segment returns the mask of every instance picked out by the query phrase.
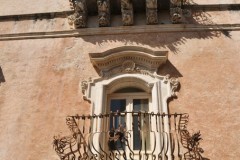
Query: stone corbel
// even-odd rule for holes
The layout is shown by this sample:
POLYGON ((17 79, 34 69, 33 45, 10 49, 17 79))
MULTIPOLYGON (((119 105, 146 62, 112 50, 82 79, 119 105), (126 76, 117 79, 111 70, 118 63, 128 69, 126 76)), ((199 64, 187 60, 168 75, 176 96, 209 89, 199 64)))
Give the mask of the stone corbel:
POLYGON ((99 27, 105 27, 110 26, 110 0, 97 0, 98 12, 98 17, 99 27))
POLYGON ((158 12, 157 7, 157 0, 146 0, 146 18, 147 24, 157 24, 158 22, 158 15, 157 10, 158 12))
POLYGON ((68 17, 68 21, 71 27, 72 25, 72 28, 85 28, 87 25, 87 9, 86 0, 69 0, 70 2, 70 6, 73 6, 74 11, 75 11, 73 15, 71 15, 68 17))
POLYGON ((122 19, 123 25, 127 26, 129 25, 133 25, 134 21, 133 20, 134 15, 133 17, 133 7, 132 0, 121 0, 121 5, 122 19))
POLYGON ((176 24, 177 23, 181 23, 182 21, 182 15, 183 17, 182 12, 182 4, 181 0, 170 0, 170 14, 172 23, 176 24))

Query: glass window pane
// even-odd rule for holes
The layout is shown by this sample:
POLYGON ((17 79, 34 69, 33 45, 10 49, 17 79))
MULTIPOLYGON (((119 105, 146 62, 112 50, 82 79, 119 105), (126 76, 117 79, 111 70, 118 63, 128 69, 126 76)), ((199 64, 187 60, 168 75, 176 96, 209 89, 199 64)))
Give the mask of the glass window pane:
MULTIPOLYGON (((126 111, 126 99, 112 99, 110 105, 110 111, 113 112, 118 112, 116 111, 122 112, 126 111)), ((110 118, 110 129, 115 128, 115 129, 118 128, 119 124, 123 124, 124 126, 125 122, 125 118, 120 116, 114 116, 110 118)))
MULTIPOLYGON (((110 128, 111 132, 112 132, 110 136, 113 138, 114 137, 119 139, 117 139, 109 141, 109 146, 110 150, 117 150, 115 149, 121 150, 125 150, 124 133, 124 129, 126 126, 125 120, 125 116, 118 115, 114 115, 110 117, 110 128)), ((118 112, 116 111, 122 112, 126 111, 126 99, 112 99, 110 103, 110 111, 113 112, 118 112)))
POLYGON ((133 99, 133 111, 136 112, 140 111, 145 112, 145 111, 148 112, 149 108, 149 104, 148 99, 133 99))
MULTIPOLYGON (((139 122, 140 120, 138 117, 139 116, 134 116, 133 119, 133 149, 135 150, 139 150, 141 149, 141 145, 143 144, 142 150, 143 149, 145 145, 145 140, 146 142, 146 148, 149 149, 150 143, 149 145, 150 138, 148 130, 149 126, 149 116, 147 115, 146 114, 144 118, 143 114, 141 117, 141 122, 139 122), (138 128, 139 123, 141 126, 140 128, 141 130, 141 133, 140 132, 140 131, 138 128), (141 143, 142 140, 142 144, 141 143)), ((133 99, 133 111, 136 112, 140 111, 143 112, 148 112, 149 110, 149 103, 148 99, 133 99)))
POLYGON ((136 150, 140 150, 141 149, 141 145, 140 132, 138 128, 138 116, 134 116, 133 119, 133 149, 136 150))

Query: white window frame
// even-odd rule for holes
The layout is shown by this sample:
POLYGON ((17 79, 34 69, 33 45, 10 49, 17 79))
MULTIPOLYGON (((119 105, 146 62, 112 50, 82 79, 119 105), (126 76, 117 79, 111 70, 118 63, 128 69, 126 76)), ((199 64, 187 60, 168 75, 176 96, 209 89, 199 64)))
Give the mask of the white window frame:
MULTIPOLYGON (((168 114, 168 106, 167 102, 170 97, 176 96, 175 92, 178 87, 179 83, 176 78, 172 78, 168 75, 164 76, 159 76, 157 72, 160 66, 167 62, 167 51, 155 51, 145 48, 134 46, 125 46, 116 48, 100 53, 89 53, 90 59, 93 65, 96 69, 100 76, 100 78, 90 80, 81 82, 81 86, 84 99, 91 102, 92 115, 96 114, 97 115, 106 113, 107 109, 108 101, 107 95, 112 94, 119 89, 129 87, 134 87, 139 88, 150 94, 151 94, 152 106, 152 112, 157 113, 164 114, 162 113, 168 114)), ((92 125, 94 131, 101 132, 101 129, 105 127, 107 124, 93 120, 92 125)), ((153 126, 153 128, 159 127, 160 129, 164 129, 164 132, 170 133, 169 122, 167 117, 164 117, 164 124, 160 126, 153 126)), ((166 146, 162 146, 161 140, 165 138, 167 142, 166 136, 158 135, 160 136, 156 136, 156 148, 160 149, 160 148, 166 146)), ((101 141, 105 141, 105 139, 101 139, 100 136, 94 136, 92 140, 94 144, 101 141)), ((167 156, 171 159, 171 147, 165 148, 167 156)), ((97 144, 95 149, 99 150, 97 144)))
MULTIPOLYGON (((114 92, 119 89, 129 87, 134 87, 136 86, 148 93, 151 94, 152 106, 152 112, 157 113, 163 113, 168 114, 168 110, 167 103, 168 98, 175 94, 175 87, 173 79, 169 79, 168 76, 164 77, 158 76, 153 77, 153 76, 138 74, 124 74, 120 75, 107 79, 100 79, 92 80, 88 87, 89 87, 88 93, 89 95, 89 99, 91 102, 92 113, 97 115, 106 113, 107 109, 108 101, 107 95, 115 93, 114 92)), ((94 131, 101 131, 102 127, 106 127, 107 124, 100 122, 95 122, 93 119, 92 126, 94 131)), ((168 119, 166 116, 164 119, 164 125, 160 126, 160 130, 163 126, 165 132, 170 133, 170 129, 168 123, 168 119)), ((159 136, 156 136, 156 148, 161 148, 162 142, 161 138, 168 138, 163 136, 159 134, 159 136)), ((94 144, 102 140, 106 143, 106 139, 103 139, 99 136, 95 135, 92 140, 94 144)), ((171 150, 172 149, 168 148, 167 155, 171 158, 171 150)), ((155 123, 153 123, 153 128, 156 128, 155 123)), ((96 150, 100 145, 96 144, 96 150)))
MULTIPOLYGON (((143 92, 139 93, 135 93, 134 92, 130 93, 115 93, 108 95, 108 112, 105 113, 109 113, 110 109, 110 104, 112 99, 126 99, 126 111, 128 112, 132 112, 133 110, 133 100, 136 99, 148 99, 148 107, 149 107, 147 112, 152 112, 152 107, 151 94, 143 92)), ((127 130, 131 130, 133 120, 131 115, 129 114, 128 113, 127 122, 129 124, 126 124, 127 130), (129 125, 130 123, 130 127, 129 125)), ((133 150, 133 143, 133 138, 131 138, 130 145, 131 148, 134 152, 135 155, 139 154, 137 150, 133 150)), ((108 120, 107 125, 108 129, 110 125, 108 120)), ((148 151, 150 154, 151 150, 151 145, 148 151)), ((150 145, 152 141, 150 137, 150 145)), ((150 126, 151 125, 147 126, 150 127, 150 126)), ((133 133, 133 131, 130 132, 133 133)), ((132 136, 134 135, 132 134, 131 134, 132 136)))

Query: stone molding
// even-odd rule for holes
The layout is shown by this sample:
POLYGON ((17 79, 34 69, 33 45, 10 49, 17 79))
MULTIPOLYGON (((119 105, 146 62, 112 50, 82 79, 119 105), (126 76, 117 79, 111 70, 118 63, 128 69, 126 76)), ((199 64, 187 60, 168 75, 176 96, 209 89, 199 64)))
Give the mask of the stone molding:
POLYGON ((90 58, 93 65, 96 68, 100 75, 100 78, 93 79, 89 77, 89 80, 81 82, 81 88, 84 100, 92 101, 93 93, 98 84, 103 84, 101 85, 106 86, 105 91, 112 93, 114 89, 112 88, 119 89, 124 86, 128 87, 131 86, 140 88, 146 92, 150 93, 154 85, 159 82, 162 85, 166 85, 169 91, 164 91, 165 96, 167 99, 170 97, 176 96, 176 92, 179 85, 179 82, 177 78, 170 78, 170 75, 162 76, 157 74, 156 72, 160 66, 166 62, 167 58, 167 51, 154 51, 145 48, 133 46, 125 46, 116 48, 100 53, 89 53, 90 58))
MULTIPOLYGON (((170 78, 170 75, 162 76, 156 74, 156 72, 160 66, 166 62, 167 58, 167 51, 155 51, 148 49, 140 47, 132 46, 125 46, 116 48, 100 53, 89 53, 90 58, 93 65, 100 73, 101 78, 91 79, 91 78, 87 81, 81 81, 81 88, 84 100, 91 101, 92 115, 101 115, 105 113, 109 110, 108 105, 108 98, 118 90, 121 89, 131 87, 137 88, 143 90, 147 94, 148 94, 151 100, 151 107, 149 108, 149 112, 152 112, 168 114, 168 106, 167 102, 170 97, 176 96, 176 92, 179 85, 179 82, 177 78, 170 78)), ((167 118, 166 120, 162 125, 164 128, 166 133, 170 133, 170 129, 168 126, 169 122, 167 118)), ((93 121, 93 129, 100 128, 103 126, 102 122, 93 121)), ((96 136, 94 143, 99 142, 100 136, 96 136)), ((165 153, 170 157, 171 155, 171 148, 165 153)), ((99 151, 100 147, 96 147, 95 151, 99 151)), ((158 140, 157 145, 160 146, 162 145, 158 140)), ((160 147, 156 149, 160 151, 160 147)))
POLYGON ((129 34, 149 33, 180 32, 188 32, 217 31, 239 31, 240 29, 240 24, 224 24, 204 25, 182 24, 166 24, 164 25, 154 25, 132 26, 124 26, 114 27, 114 29, 111 29, 107 27, 99 28, 86 28, 71 30, 60 31, 38 32, 15 33, 5 34, 7 33, 1 34, 0 35, 0 41, 11 40, 33 39, 41 39, 54 38, 73 37, 86 36, 107 35, 129 34))
POLYGON ((115 48, 115 49, 100 53, 89 53, 90 59, 93 65, 97 70, 101 77, 110 77, 118 74, 129 73, 139 73, 149 75, 151 75, 155 73, 161 65, 165 63, 167 59, 167 52, 165 51, 152 51, 152 50, 140 47, 132 46, 126 46, 128 47, 123 47, 115 48))
MULTIPOLYGON (((116 76, 104 79, 104 78, 91 79, 87 81, 83 81, 81 84, 83 94, 85 99, 92 103, 91 104, 92 111, 91 115, 98 115, 103 114, 107 112, 107 106, 109 105, 107 100, 109 95, 113 94, 116 91, 122 88, 131 87, 136 87, 148 93, 151 98, 151 106, 152 106, 149 110, 149 112, 157 113, 161 113, 168 114, 168 106, 167 102, 169 98, 177 94, 175 89, 179 83, 177 83, 177 79, 169 78, 169 76, 161 76, 155 75, 153 78, 147 75, 135 74, 124 73, 116 76)), ((168 123, 167 119, 163 124, 166 134, 170 132, 170 128, 168 128, 169 121, 168 123)), ((100 128, 104 125, 100 122, 96 123, 94 120, 92 125, 94 129, 96 128, 100 128)), ((165 153, 170 157, 171 153, 171 150, 169 150, 165 153)), ((96 136, 96 138, 94 142, 98 142, 100 137, 96 136)), ((158 146, 161 146, 160 140, 157 143, 158 146)), ((159 151, 160 147, 157 147, 157 151, 159 151)), ((96 150, 100 150, 97 147, 96 150)), ((133 66, 130 64, 129 62, 130 66, 133 66)))

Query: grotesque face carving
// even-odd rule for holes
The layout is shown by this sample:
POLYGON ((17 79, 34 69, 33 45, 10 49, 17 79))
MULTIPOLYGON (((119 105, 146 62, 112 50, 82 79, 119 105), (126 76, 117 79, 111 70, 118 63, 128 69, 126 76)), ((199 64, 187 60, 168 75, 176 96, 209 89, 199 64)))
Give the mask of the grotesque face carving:
POLYGON ((99 26, 104 27, 109 26, 110 22, 109 23, 109 18, 107 13, 102 12, 101 14, 100 12, 98 19, 99 17, 99 26))

